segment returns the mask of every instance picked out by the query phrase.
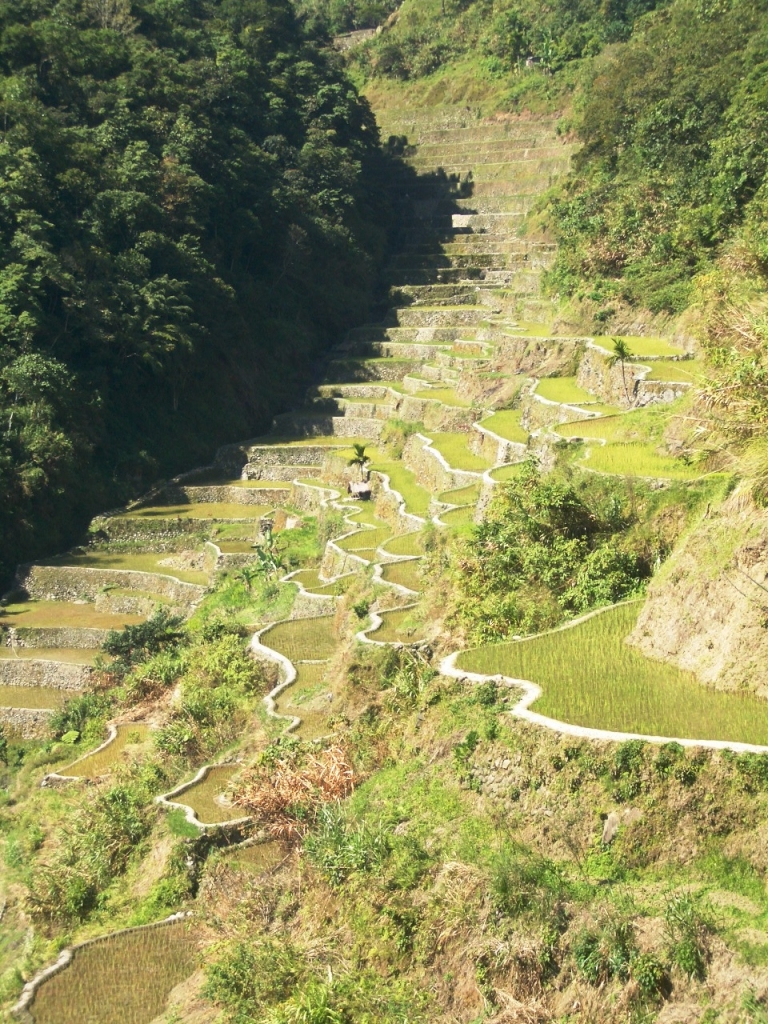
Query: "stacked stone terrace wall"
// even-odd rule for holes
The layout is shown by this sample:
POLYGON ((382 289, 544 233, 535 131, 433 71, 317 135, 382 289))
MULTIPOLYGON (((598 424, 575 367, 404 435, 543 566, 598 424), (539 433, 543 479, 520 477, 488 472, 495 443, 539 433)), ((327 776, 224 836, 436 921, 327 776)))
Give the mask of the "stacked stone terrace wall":
POLYGON ((10 641, 11 635, 19 646, 26 648, 60 648, 90 650, 100 648, 106 639, 108 631, 94 628, 62 627, 14 627, 8 634, 6 646, 12 646, 10 641))
POLYGON ((402 460, 404 465, 415 473, 422 486, 435 493, 470 484, 478 480, 478 475, 464 471, 445 468, 434 450, 417 435, 411 435, 404 448, 402 460))
POLYGON ((40 660, 22 659, 10 659, 0 659, 0 684, 9 686, 30 687, 41 687, 71 691, 79 691, 85 689, 90 682, 93 670, 90 666, 40 660))
POLYGON ((50 719, 55 709, 29 709, 0 707, 0 721, 3 725, 5 730, 10 736, 28 740, 45 738, 49 732, 50 719))
POLYGON ((202 503, 225 503, 248 505, 280 505, 286 503, 290 495, 290 486, 284 489, 276 488, 251 488, 221 485, 189 486, 168 488, 162 496, 169 504, 202 503))
POLYGON ((17 576, 18 586, 27 592, 30 597, 41 600, 64 601, 95 601, 104 588, 115 587, 151 592, 170 599, 174 604, 189 605, 201 599, 205 590, 203 586, 179 581, 170 576, 131 570, 118 570, 77 567, 31 565, 21 568, 17 576))

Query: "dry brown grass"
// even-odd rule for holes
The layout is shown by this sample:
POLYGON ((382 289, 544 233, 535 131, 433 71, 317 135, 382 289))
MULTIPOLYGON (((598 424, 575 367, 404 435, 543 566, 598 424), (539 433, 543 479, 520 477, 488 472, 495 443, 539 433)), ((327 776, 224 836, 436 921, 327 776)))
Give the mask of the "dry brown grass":
POLYGON ((234 795, 235 802, 266 827, 275 839, 294 840, 304 835, 310 826, 320 804, 345 798, 355 787, 357 779, 349 758, 341 746, 334 745, 316 754, 293 750, 287 750, 280 754, 267 754, 257 764, 244 772, 234 795))

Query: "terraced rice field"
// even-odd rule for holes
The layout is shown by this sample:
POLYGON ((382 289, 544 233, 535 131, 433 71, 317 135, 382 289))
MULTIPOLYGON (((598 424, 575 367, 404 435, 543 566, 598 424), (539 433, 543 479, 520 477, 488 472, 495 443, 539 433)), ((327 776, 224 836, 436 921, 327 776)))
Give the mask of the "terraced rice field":
POLYGON ((443 457, 453 469, 482 473, 492 465, 489 460, 470 451, 468 445, 468 435, 464 433, 452 432, 430 433, 426 434, 433 442, 433 446, 443 457))
MULTIPOLYGON (((183 582, 205 585, 208 581, 208 574, 202 571, 178 568, 161 564, 164 560, 175 557, 171 554, 163 553, 129 553, 98 551, 93 551, 86 554, 65 555, 39 563, 44 565, 137 571, 141 572, 171 576, 183 582)), ((244 508, 249 506, 238 506, 244 508)))
POLYGON ((525 463, 517 463, 499 467, 491 471, 490 475, 492 479, 502 483, 514 479, 520 475, 524 467, 525 463))
POLYGON ((617 475, 684 480, 691 480, 701 475, 701 470, 695 466, 685 464, 682 460, 658 453, 652 446, 638 443, 616 443, 603 446, 594 445, 588 448, 583 463, 586 467, 599 472, 617 475))
POLYGON ((418 556, 424 554, 423 543, 423 539, 420 533, 414 532, 398 536, 386 542, 382 547, 384 551, 392 555, 401 556, 418 556))
POLYGON ((475 511, 475 505, 468 505, 441 513, 440 520, 448 526, 454 527, 466 525, 474 521, 475 511))
POLYGON ((426 388, 416 392, 414 397, 424 399, 430 399, 438 401, 447 406, 454 406, 462 408, 468 408, 472 405, 470 401, 459 396, 455 389, 445 388, 426 388))
POLYGON ((322 595, 334 595, 343 593, 347 582, 352 578, 351 575, 330 583, 326 581, 321 580, 316 569, 307 569, 294 574, 291 578, 291 582, 299 582, 310 593, 322 595))
POLYGON ((148 1024, 164 1011, 172 989, 192 974, 197 965, 198 942, 191 926, 185 922, 119 933, 77 950, 70 965, 46 981, 38 990, 31 1008, 35 1024, 148 1024))
POLYGON ((390 486, 399 493, 405 502, 407 511, 416 515, 424 517, 428 514, 431 502, 431 494, 418 483, 414 473, 399 462, 377 460, 371 468, 387 474, 390 480, 390 486))
POLYGON ((578 386, 575 377, 551 377, 540 380, 536 388, 536 393, 547 400, 563 404, 576 405, 588 404, 596 401, 596 396, 578 386))
POLYGON ((0 626, 40 628, 65 627, 103 629, 119 629, 126 625, 144 622, 144 616, 115 614, 98 612, 93 604, 85 603, 81 604, 62 602, 29 600, 25 602, 12 603, 0 608, 0 626))
POLYGON ((678 382, 694 384, 701 383, 705 374, 705 368, 702 360, 658 360, 650 363, 651 371, 645 379, 670 382, 678 382))
POLYGON ((481 425, 496 434, 509 441, 526 444, 529 436, 527 431, 521 425, 522 410, 502 410, 481 421, 481 425))
POLYGON ((439 496, 439 501, 444 503, 460 505, 471 503, 476 503, 479 499, 481 491, 481 484, 472 484, 467 486, 458 488, 443 492, 439 496))
POLYGON ((0 685, 0 707, 19 709, 41 710, 58 708, 69 698, 80 695, 78 691, 64 690, 52 687, 43 687, 12 685, 0 685))
POLYGON ((181 794, 173 798, 174 802, 190 807, 200 823, 210 825, 232 820, 243 816, 239 809, 222 800, 233 777, 241 770, 241 765, 230 765, 216 766, 210 769, 204 779, 191 786, 181 794))
POLYGON ((316 618, 279 623, 262 634, 261 641, 263 645, 275 650, 293 662, 308 660, 322 660, 330 658, 334 652, 337 642, 333 627, 333 619, 329 615, 316 618))
POLYGON ((414 608, 404 609, 381 613, 382 623, 378 629, 368 633, 369 637, 376 641, 393 643, 398 642, 406 644, 415 642, 423 638, 423 625, 413 622, 414 608))
POLYGON ((382 570, 382 578, 387 582, 397 584, 418 592, 421 586, 420 560, 413 560, 390 563, 384 566, 382 570))
POLYGON ((97 750, 80 758, 65 768, 59 769, 58 774, 82 778, 95 778, 103 774, 117 764, 125 760, 124 755, 136 750, 150 735, 150 727, 143 723, 130 723, 116 726, 117 734, 113 740, 101 750, 97 750))
POLYGON ((663 425, 658 409, 649 408, 598 419, 590 419, 558 425, 555 429, 561 436, 603 439, 610 441, 650 441, 661 437, 663 425))
POLYGON ((336 542, 341 550, 352 553, 363 553, 373 551, 393 534, 389 528, 382 527, 380 528, 363 530, 336 542))
POLYGON ((707 689, 693 675, 668 664, 650 660, 624 641, 636 623, 640 604, 632 603, 613 608, 572 627, 523 641, 483 646, 460 654, 456 664, 464 670, 531 681, 542 687, 543 693, 531 710, 564 722, 597 729, 661 736, 768 744, 768 702, 746 696, 707 689))
MULTIPOLYGON (((682 349, 674 345, 668 339, 657 337, 620 336, 626 342, 633 357, 669 357, 680 356, 684 354, 682 349)), ((596 344, 613 353, 613 337, 598 336, 593 339, 596 344)))
POLYGON ((120 518, 152 520, 170 518, 204 520, 222 519, 249 520, 257 519, 272 511, 271 506, 239 503, 204 503, 203 502, 175 505, 159 505, 145 507, 130 511, 120 518))

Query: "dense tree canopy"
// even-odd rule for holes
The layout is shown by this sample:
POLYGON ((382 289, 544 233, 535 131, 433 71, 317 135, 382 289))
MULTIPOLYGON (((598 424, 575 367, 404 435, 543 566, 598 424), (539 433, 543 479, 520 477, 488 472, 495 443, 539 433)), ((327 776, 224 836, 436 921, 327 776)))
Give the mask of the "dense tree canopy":
POLYGON ((570 295, 590 283, 591 295, 609 313, 612 298, 643 304, 656 311, 680 312, 690 302, 692 277, 705 270, 734 236, 740 233, 759 262, 768 260, 768 236, 765 225, 768 154, 768 5, 762 0, 679 0, 641 21, 630 41, 598 60, 583 102, 579 128, 584 146, 564 195, 554 205, 554 221, 561 247, 552 286, 570 295))
POLYGON ((123 496, 160 474, 210 456, 217 442, 260 431, 306 376, 317 353, 345 326, 364 317, 383 243, 386 206, 375 183, 378 157, 376 122, 330 54, 308 40, 286 0, 5 0, 0 3, 0 503, 0 577, 16 561, 62 544, 99 504, 123 496))

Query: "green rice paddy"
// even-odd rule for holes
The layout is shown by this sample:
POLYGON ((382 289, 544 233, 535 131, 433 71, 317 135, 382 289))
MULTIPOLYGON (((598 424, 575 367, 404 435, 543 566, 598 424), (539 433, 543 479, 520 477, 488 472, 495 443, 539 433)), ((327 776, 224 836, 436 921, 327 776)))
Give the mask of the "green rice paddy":
POLYGON ((344 593, 346 578, 341 578, 340 580, 329 583, 320 579, 316 569, 307 569, 299 572, 291 577, 291 582, 298 582, 310 593, 322 595, 334 595, 344 593))
POLYGON ((640 604, 634 603, 614 607, 573 627, 523 641, 484 646, 462 653, 456 661, 459 668, 490 675, 500 674, 537 683, 544 692, 531 709, 564 722, 592 728, 658 736, 768 744, 768 702, 738 694, 715 691, 698 683, 694 675, 662 662, 652 661, 623 641, 635 626, 640 604))
POLYGON ((59 770, 61 775, 83 778, 94 778, 100 776, 116 764, 124 760, 123 754, 138 746, 146 740, 150 732, 149 726, 143 723, 130 723, 116 726, 117 734, 113 740, 104 748, 85 755, 66 767, 59 770))
POLYGON ((420 532, 413 532, 395 537, 388 541, 382 546, 384 551, 392 555, 401 556, 418 556, 424 553, 422 536, 420 532))
POLYGON ((409 561, 397 562, 386 564, 382 569, 382 577, 386 582, 400 585, 415 591, 420 591, 422 584, 419 558, 409 561))
POLYGON ((597 419, 590 419, 558 425, 555 429, 561 435, 567 437, 600 438, 609 441, 650 441, 661 437, 665 425, 668 419, 667 409, 652 407, 597 419))
POLYGON ((434 448, 445 458, 451 468, 466 471, 481 472, 489 468, 493 464, 489 460, 470 451, 468 445, 469 436, 465 433, 455 432, 443 432, 431 433, 425 435, 432 439, 434 448))
POLYGON ((617 475, 686 480, 694 479, 701 475, 701 470, 694 466, 685 464, 682 460, 658 453, 652 446, 639 443, 616 443, 603 446, 592 445, 588 449, 583 464, 595 471, 617 475))
POLYGON ((597 400, 595 396, 576 385, 576 377, 551 377, 540 380, 535 393, 546 399, 554 402, 572 405, 588 404, 597 400))
POLYGON ((31 1008, 35 1024, 148 1024, 163 1012, 172 989, 192 974, 197 966, 198 941, 187 921, 172 924, 140 929, 118 934, 76 950, 70 965, 50 978, 38 989, 31 1008))
POLYGON ((57 688, 14 685, 0 685, 0 707, 19 709, 41 710, 58 708, 69 698, 80 695, 79 691, 65 690, 57 688))
POLYGON ((266 631, 261 638, 262 644, 278 652, 293 662, 308 660, 323 660, 331 657, 337 645, 337 641, 333 627, 333 618, 328 616, 280 623, 266 631))
POLYGON ((481 484, 472 484, 467 486, 453 489, 444 492, 439 495, 439 501, 444 503, 460 505, 470 503, 475 503, 480 499, 481 488, 481 484))
POLYGON ((526 444, 529 436, 527 431, 521 425, 522 410, 502 410, 481 421, 481 425, 496 434, 509 441, 526 444))
POLYGON ((241 769, 240 764, 213 766, 201 781, 194 784, 177 796, 172 798, 173 802, 190 807, 201 824, 215 824, 236 819, 244 816, 239 809, 222 799, 232 779, 241 769))
POLYGON ((499 482, 505 482, 515 478, 520 475, 526 463, 520 462, 498 467, 490 473, 491 478, 499 482))
POLYGON ((705 371, 703 360, 695 359, 689 360, 658 360, 650 363, 651 371, 645 379, 655 381, 691 383, 700 383, 705 371))
POLYGON ((465 506, 454 509, 440 514, 440 520, 448 526, 462 526, 473 522, 475 513, 475 505, 465 505, 465 506))
POLYGON ((429 511, 431 500, 431 494, 417 482, 416 474, 399 462, 377 460, 372 466, 373 469, 387 474, 390 480, 390 486, 400 494, 404 500, 407 511, 420 516, 425 516, 429 511))
POLYGON ((240 503, 204 502, 175 505, 160 505, 144 507, 131 511, 119 518, 139 519, 146 520, 175 518, 185 520, 251 520, 260 518, 272 510, 272 506, 240 503))
MULTIPOLYGON (((39 563, 44 565, 66 567, 80 567, 115 570, 136 571, 171 576, 183 582, 206 585, 208 581, 207 573, 195 570, 180 569, 159 564, 164 560, 174 556, 164 553, 129 553, 98 551, 94 550, 85 554, 65 555, 39 563)), ((246 509, 250 506, 239 506, 246 509)))
MULTIPOLYGON (((665 357, 679 356, 683 354, 683 350, 666 339, 658 337, 620 336, 626 342, 633 357, 654 356, 665 357)), ((609 337, 594 337, 594 343, 613 353, 613 336, 609 337)))
POLYGON ((426 388, 416 392, 414 397, 422 399, 428 399, 438 401, 445 405, 466 408, 472 406, 470 401, 459 396, 455 389, 447 388, 426 388))
POLYGON ((379 545, 383 543, 391 536, 392 532, 389 528, 382 527, 380 528, 363 530, 348 537, 336 542, 338 547, 347 552, 353 552, 357 553, 374 551, 379 545))
POLYGON ((423 626, 413 620, 414 608, 407 608, 401 610, 397 610, 381 613, 382 625, 377 629, 367 634, 371 639, 381 642, 391 642, 412 643, 422 638, 423 632, 423 626))
POLYGON ((25 602, 12 603, 0 608, 0 626, 9 627, 49 628, 64 627, 104 629, 119 629, 126 625, 139 623, 145 620, 143 616, 105 613, 96 611, 94 604, 30 600, 25 602))

